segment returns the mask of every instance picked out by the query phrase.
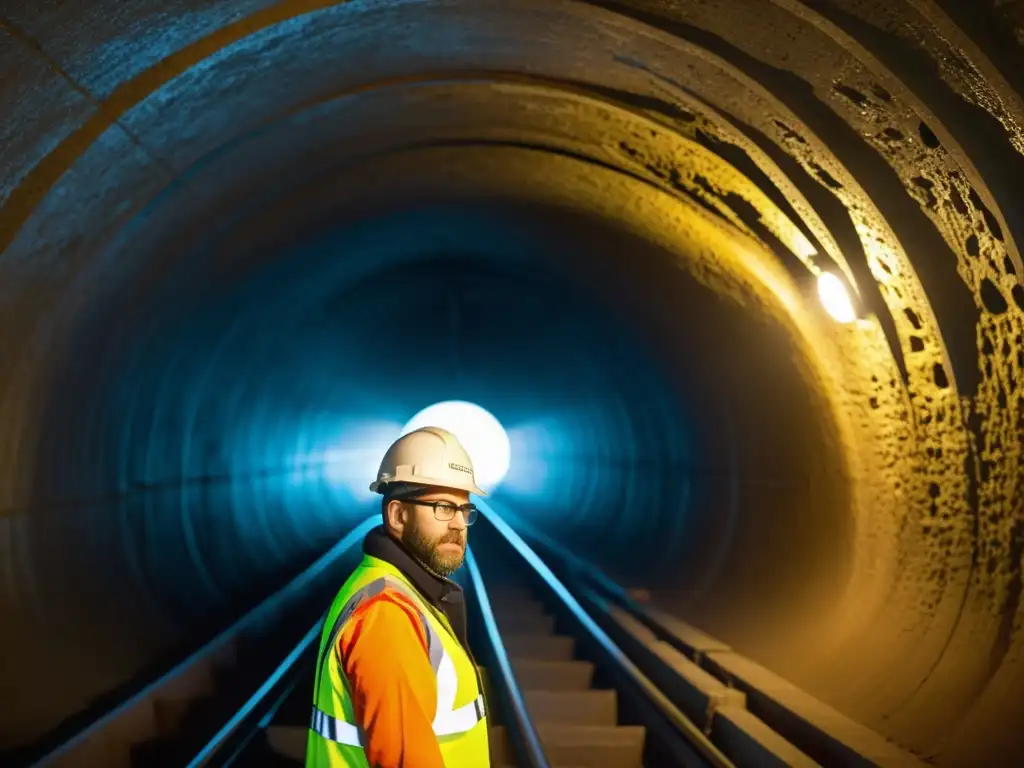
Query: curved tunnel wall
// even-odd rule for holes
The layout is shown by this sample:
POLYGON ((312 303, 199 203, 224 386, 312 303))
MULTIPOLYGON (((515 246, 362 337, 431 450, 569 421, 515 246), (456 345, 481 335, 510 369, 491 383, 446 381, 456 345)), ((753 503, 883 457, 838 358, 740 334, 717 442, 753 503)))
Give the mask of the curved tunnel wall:
POLYGON ((952 1, 624 3, 220 2, 200 10, 155 3, 109 12, 100 4, 51 6, 4 16, 3 68, 20 74, 7 86, 0 278, 3 356, 0 461, 6 629, 3 685, 25 705, 4 727, 5 742, 32 736, 66 713, 38 692, 49 674, 66 682, 69 708, 131 671, 206 614, 232 611, 244 589, 286 577, 344 530, 358 504, 348 472, 371 464, 369 446, 433 398, 473 398, 519 429, 517 462, 538 471, 510 479, 501 501, 541 521, 627 578, 659 585, 664 601, 839 708, 915 750, 965 765, 1006 754, 1019 713, 1022 519, 1020 385, 1024 304, 1015 182, 1024 168, 1019 63, 1011 3, 992 14, 952 1), (827 268, 856 285, 864 315, 852 326, 834 326, 815 304, 810 277, 827 268), (422 292, 459 297, 423 317, 422 292))

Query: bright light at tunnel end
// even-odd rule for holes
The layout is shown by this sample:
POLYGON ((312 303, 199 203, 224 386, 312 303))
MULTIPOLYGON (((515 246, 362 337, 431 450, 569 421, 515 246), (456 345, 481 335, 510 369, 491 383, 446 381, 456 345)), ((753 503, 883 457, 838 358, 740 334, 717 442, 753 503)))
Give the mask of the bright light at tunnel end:
POLYGON ((510 467, 511 449, 509 437, 499 420, 488 411, 475 403, 463 401, 445 401, 436 403, 420 411, 403 427, 401 435, 423 427, 434 426, 443 428, 454 434, 466 449, 473 463, 477 484, 488 493, 493 492, 505 477, 510 467))
POLYGON ((834 274, 829 272, 824 272, 819 275, 817 282, 818 296, 825 309, 834 320, 841 323, 851 323, 857 319, 857 314, 848 289, 842 280, 834 274))

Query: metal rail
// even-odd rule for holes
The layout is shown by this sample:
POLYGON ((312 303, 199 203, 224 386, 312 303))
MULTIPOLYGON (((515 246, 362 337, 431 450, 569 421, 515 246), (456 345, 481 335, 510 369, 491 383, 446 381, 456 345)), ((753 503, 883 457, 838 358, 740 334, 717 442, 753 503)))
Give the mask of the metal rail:
MULTIPOLYGON (((188 764, 188 768, 201 768, 230 765, 237 757, 260 729, 269 725, 275 711, 289 691, 294 688, 295 681, 290 678, 297 670, 299 660, 314 649, 323 624, 322 616, 264 683, 188 764)), ((472 550, 467 548, 466 563, 476 602, 501 679, 499 690, 513 720, 510 736, 518 757, 525 768, 551 768, 538 735, 533 725, 503 645, 484 582, 472 550)), ((375 516, 370 522, 378 523, 375 516)))
POLYGON ((591 563, 563 547, 528 523, 522 521, 521 525, 527 532, 528 536, 550 554, 565 562, 571 571, 582 576, 599 588, 609 596, 614 597, 623 607, 627 608, 639 618, 643 618, 645 622, 651 620, 645 609, 622 587, 591 563))
MULTIPOLYGON (((489 504, 478 504, 492 526, 546 584, 587 633, 597 643, 614 668, 645 699, 702 762, 720 768, 735 767, 708 739, 627 657, 518 533, 489 504)), ((34 765, 47 767, 133 709, 134 705, 158 698, 162 687, 177 679, 224 648, 232 638, 271 619, 283 607, 309 587, 318 575, 357 545, 380 520, 376 514, 352 529, 342 540, 303 573, 168 672, 96 720, 34 765)), ((281 703, 296 684, 301 660, 316 648, 323 622, 322 615, 263 683, 186 765, 190 768, 231 765, 259 730, 267 726, 281 703)), ((482 622, 500 680, 498 690, 512 722, 509 729, 512 745, 525 768, 551 768, 538 734, 534 727, 502 640, 482 575, 472 550, 467 548, 466 566, 482 622)), ((590 568, 587 575, 602 582, 601 586, 626 598, 625 592, 590 568)))
MULTIPOLYGON (((60 745, 32 764, 33 768, 47 768, 68 757, 73 750, 111 726, 139 706, 143 706, 158 698, 161 690, 178 679, 182 679, 197 666, 218 655, 238 636, 270 621, 282 609, 307 590, 313 582, 364 538, 371 528, 379 523, 379 515, 375 515, 358 524, 332 548, 287 585, 272 595, 196 651, 189 655, 170 670, 94 720, 60 745)), ((253 697, 265 696, 271 690, 264 685, 253 697)), ((225 738, 231 734, 221 731, 225 738)))
POLYGON ((286 683, 286 679, 295 671, 298 660, 306 653, 317 646, 326 613, 322 616, 261 686, 188 764, 187 768, 198 768, 214 764, 224 765, 230 762, 248 743, 267 720, 267 712, 262 712, 261 707, 271 711, 281 701, 279 696, 270 707, 267 701, 273 691, 283 688, 290 690, 293 686, 286 683), (247 732, 242 732, 244 725, 252 720, 256 721, 247 732), (227 756, 223 754, 229 747, 232 754, 227 756))
POLYGON ((685 741, 708 764, 717 768, 734 768, 734 764, 716 747, 697 725, 686 716, 623 652, 595 621, 590 616, 565 586, 514 529, 488 504, 478 500, 478 505, 485 517, 546 584, 575 619, 598 645, 617 671, 650 702, 658 713, 685 741))
MULTIPOLYGON (((187 768, 205 768, 211 766, 224 766, 232 763, 260 729, 269 725, 275 711, 295 683, 291 678, 298 670, 300 658, 316 649, 324 618, 322 616, 264 683, 188 764, 187 768)), ((538 735, 533 726, 503 645, 484 582, 472 551, 467 548, 466 564, 480 615, 491 646, 491 653, 501 677, 500 691, 513 721, 510 733, 512 743, 524 768, 550 768, 538 735)), ((375 517, 370 521, 375 524, 380 521, 375 517)))
MULTIPOLYGON (((843 716, 831 717, 832 729, 823 721, 808 722, 794 729, 790 723, 800 720, 780 714, 788 711, 784 704, 768 707, 759 706, 757 702, 763 698, 772 698, 748 682, 732 680, 720 670, 703 663, 704 652, 694 642, 716 641, 697 630, 691 637, 681 637, 676 630, 666 624, 663 613, 637 600, 594 564, 576 555, 527 523, 521 526, 550 560, 564 562, 569 577, 579 588, 579 593, 591 604, 606 603, 617 605, 650 631, 656 639, 666 644, 724 683, 747 693, 747 709, 780 737, 822 765, 857 765, 871 760, 870 750, 885 742, 884 737, 872 735, 875 740, 854 748, 841 737, 843 716)), ((917 764, 917 758, 909 752, 900 758, 900 764, 917 764)))
MULTIPOLYGON (((187 768, 199 768, 203 766, 229 764, 267 722, 273 711, 283 700, 279 695, 272 703, 267 701, 273 692, 292 688, 294 683, 287 678, 295 671, 299 659, 316 647, 328 610, 324 613, 261 686, 188 764, 187 768), (245 731, 246 723, 251 726, 245 731)), ((332 551, 339 550, 339 557, 363 541, 368 532, 380 523, 379 515, 373 515, 347 534, 332 551)))
POLYGON ((466 563, 477 604, 489 642, 493 659, 497 664, 501 677, 501 695, 514 724, 515 737, 511 740, 521 764, 526 768, 549 768, 550 764, 546 757, 539 737, 527 711, 525 703, 504 647, 483 579, 471 549, 467 547, 466 563))

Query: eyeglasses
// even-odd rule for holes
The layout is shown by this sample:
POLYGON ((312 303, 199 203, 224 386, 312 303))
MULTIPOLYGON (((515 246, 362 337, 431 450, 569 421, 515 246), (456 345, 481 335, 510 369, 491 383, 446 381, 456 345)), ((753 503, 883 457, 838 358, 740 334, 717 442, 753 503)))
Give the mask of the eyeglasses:
POLYGON ((415 499, 401 500, 407 504, 427 506, 433 508, 435 519, 444 522, 451 521, 455 516, 456 512, 462 511, 467 526, 472 525, 476 520, 478 516, 478 508, 472 503, 458 505, 445 501, 427 501, 415 499))

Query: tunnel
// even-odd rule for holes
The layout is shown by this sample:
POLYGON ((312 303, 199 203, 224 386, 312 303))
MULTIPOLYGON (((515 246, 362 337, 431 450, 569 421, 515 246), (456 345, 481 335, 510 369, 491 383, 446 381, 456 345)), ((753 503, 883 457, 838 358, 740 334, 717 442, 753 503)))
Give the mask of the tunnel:
POLYGON ((69 1, 0 6, 0 588, 3 725, 0 747, 27 745, 179 645, 234 617, 319 556, 380 503, 367 489, 383 451, 415 413, 438 400, 471 400, 493 413, 509 431, 512 465, 491 500, 510 520, 535 527, 860 723, 939 765, 995 765, 1024 748, 1024 605, 1021 600, 1024 551, 1024 270, 1017 240, 1024 237, 1024 3, 1014 0, 152 0, 133 3, 69 1), (855 317, 835 319, 818 297, 823 278, 847 291, 855 317))

